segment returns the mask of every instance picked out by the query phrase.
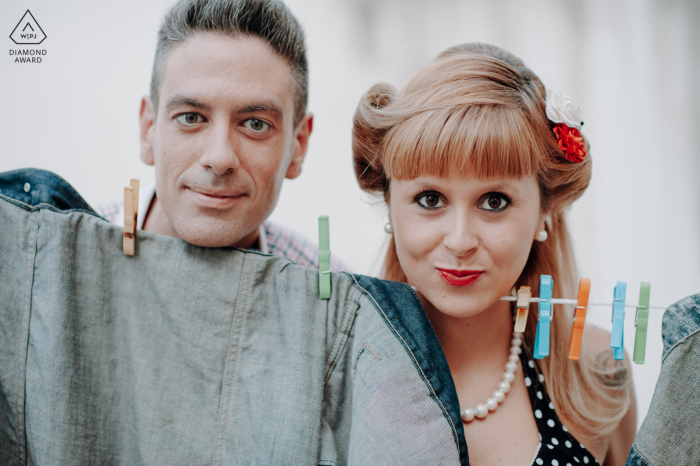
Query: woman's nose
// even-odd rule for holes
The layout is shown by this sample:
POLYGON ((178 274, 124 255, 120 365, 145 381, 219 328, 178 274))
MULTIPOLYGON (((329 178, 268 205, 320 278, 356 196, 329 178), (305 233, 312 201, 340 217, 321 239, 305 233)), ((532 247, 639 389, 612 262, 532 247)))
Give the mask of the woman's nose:
POLYGON ((480 244, 474 222, 470 221, 467 215, 462 214, 460 215, 455 215, 448 225, 448 231, 446 231, 443 242, 445 246, 451 253, 460 258, 466 255, 471 251, 476 250, 480 244))

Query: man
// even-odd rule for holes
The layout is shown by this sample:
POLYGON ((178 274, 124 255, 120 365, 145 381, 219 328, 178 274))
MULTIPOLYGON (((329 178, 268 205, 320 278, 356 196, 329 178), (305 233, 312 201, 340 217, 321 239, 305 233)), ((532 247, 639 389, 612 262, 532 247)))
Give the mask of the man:
MULTIPOLYGON (((244 0, 240 1, 184 1, 176 4, 164 18, 159 35, 151 82, 151 95, 142 99, 140 111, 141 160, 156 167, 156 182, 142 191, 138 228, 180 238, 197 246, 253 248, 285 257, 305 266, 317 266, 316 248, 301 235, 265 221, 274 209, 285 178, 293 179, 299 176, 313 125, 313 116, 306 112, 308 93, 307 64, 303 30, 283 2, 244 0)), ((97 210, 112 222, 123 222, 123 206, 97 210)), ((333 269, 343 268, 339 263, 333 269)))

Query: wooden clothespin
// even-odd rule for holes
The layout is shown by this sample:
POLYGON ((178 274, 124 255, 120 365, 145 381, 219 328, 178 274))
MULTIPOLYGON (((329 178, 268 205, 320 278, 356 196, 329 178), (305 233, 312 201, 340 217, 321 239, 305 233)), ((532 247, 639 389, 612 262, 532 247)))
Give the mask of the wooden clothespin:
POLYGON ((644 364, 645 360, 645 355, 647 332, 650 292, 650 282, 642 282, 640 286, 640 292, 639 305, 636 310, 635 323, 636 330, 633 357, 633 361, 638 364, 644 364))
POLYGON ((329 232, 329 218, 327 215, 323 215, 318 218, 319 236, 319 259, 318 263, 319 269, 319 296, 323 299, 329 299, 331 296, 331 268, 330 255, 329 232))
POLYGON ((541 275, 540 282, 540 300, 538 306, 538 320, 533 357, 536 359, 541 359, 549 355, 550 331, 550 326, 552 318, 552 306, 551 302, 553 287, 553 281, 551 275, 541 275))
POLYGON ((139 180, 135 179, 131 179, 130 186, 124 188, 124 220, 123 243, 123 250, 124 254, 132 256, 135 254, 135 238, 137 226, 138 207, 139 187, 139 180))
POLYGON ((612 316, 612 324, 611 341, 610 345, 614 350, 614 360, 623 360, 624 356, 624 349, 623 345, 624 341, 624 323, 625 311, 626 289, 626 282, 619 281, 615 287, 614 292, 614 296, 612 316))
POLYGON ((571 335, 569 351, 569 360, 579 360, 581 344, 587 309, 589 299, 591 282, 589 278, 581 278, 578 293, 578 302, 575 311, 571 335))
POLYGON ((516 318, 514 328, 514 332, 523 332, 525 331, 530 304, 529 300, 531 296, 531 290, 529 286, 521 286, 517 294, 517 301, 516 305, 517 309, 516 314, 516 318))

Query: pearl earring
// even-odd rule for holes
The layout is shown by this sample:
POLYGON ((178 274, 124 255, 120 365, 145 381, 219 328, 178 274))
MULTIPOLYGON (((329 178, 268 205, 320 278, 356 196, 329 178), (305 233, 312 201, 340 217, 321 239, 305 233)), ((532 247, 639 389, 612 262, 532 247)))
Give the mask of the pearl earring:
POLYGON ((393 232, 393 228, 391 224, 392 223, 386 223, 384 227, 384 231, 388 234, 392 234, 393 232))
POLYGON ((542 230, 538 232, 536 237, 537 241, 542 242, 546 241, 547 237, 548 239, 548 234, 546 230, 542 230))

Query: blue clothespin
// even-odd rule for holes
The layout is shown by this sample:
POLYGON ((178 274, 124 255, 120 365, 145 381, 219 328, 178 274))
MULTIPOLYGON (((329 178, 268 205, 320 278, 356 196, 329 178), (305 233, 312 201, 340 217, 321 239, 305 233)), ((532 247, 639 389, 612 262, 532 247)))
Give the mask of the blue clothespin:
POLYGON ((327 215, 323 215, 318 218, 319 234, 319 259, 318 263, 319 267, 319 296, 323 299, 329 299, 331 296, 331 265, 330 256, 329 233, 329 219, 327 215))
POLYGON ((624 319, 625 315, 626 283, 619 281, 615 287, 614 292, 614 296, 612 316, 612 329, 610 346, 614 349, 614 360, 623 360, 624 356, 624 349, 623 345, 624 341, 624 319))
POLYGON ((533 356, 536 359, 541 359, 549 355, 550 331, 550 326, 552 318, 552 309, 551 304, 553 284, 551 275, 541 275, 540 280, 538 312, 538 321, 533 356))

